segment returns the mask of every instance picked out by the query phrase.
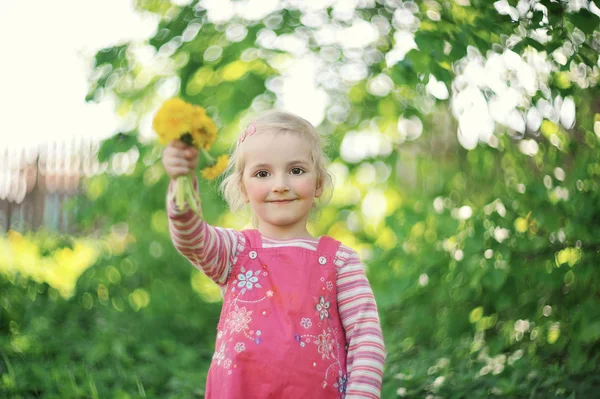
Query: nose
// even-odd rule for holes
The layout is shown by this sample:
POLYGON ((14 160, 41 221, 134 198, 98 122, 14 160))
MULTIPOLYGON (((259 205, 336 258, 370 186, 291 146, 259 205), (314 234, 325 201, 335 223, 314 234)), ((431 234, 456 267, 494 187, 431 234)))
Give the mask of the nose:
POLYGON ((275 182, 275 183, 272 189, 273 192, 280 193, 286 192, 290 190, 286 180, 285 178, 278 178, 275 182))
POLYGON ((275 185, 272 190, 274 192, 280 193, 284 192, 288 192, 289 191, 289 187, 286 185, 275 185))

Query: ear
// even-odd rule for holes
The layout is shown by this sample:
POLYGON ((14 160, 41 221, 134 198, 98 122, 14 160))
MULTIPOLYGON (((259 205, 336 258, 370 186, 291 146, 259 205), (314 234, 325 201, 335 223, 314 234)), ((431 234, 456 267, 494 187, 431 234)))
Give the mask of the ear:
POLYGON ((242 194, 243 198, 245 203, 249 203, 249 199, 247 195, 243 181, 240 181, 239 184, 239 189, 242 194))
POLYGON ((323 185, 323 179, 321 178, 319 178, 317 182, 317 185, 315 193, 315 198, 319 198, 323 193, 324 188, 323 185))

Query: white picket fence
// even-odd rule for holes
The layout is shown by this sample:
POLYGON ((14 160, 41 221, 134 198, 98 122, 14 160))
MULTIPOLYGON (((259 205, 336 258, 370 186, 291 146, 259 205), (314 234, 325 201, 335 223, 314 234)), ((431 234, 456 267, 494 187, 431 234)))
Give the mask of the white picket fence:
POLYGON ((0 148, 0 229, 5 232, 10 229, 22 232, 43 227, 60 232, 73 233, 75 212, 63 210, 65 202, 78 193, 83 178, 101 172, 97 156, 99 143, 83 139, 76 141, 47 143, 28 148, 0 148))

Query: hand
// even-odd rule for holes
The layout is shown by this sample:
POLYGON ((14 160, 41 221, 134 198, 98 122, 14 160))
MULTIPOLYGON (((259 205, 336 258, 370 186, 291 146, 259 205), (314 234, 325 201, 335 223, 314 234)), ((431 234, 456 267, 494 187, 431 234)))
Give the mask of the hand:
POLYGON ((198 149, 190 146, 179 140, 174 140, 166 146, 163 152, 162 162, 165 168, 166 173, 171 179, 175 179, 178 177, 194 173, 199 159, 199 153, 198 149))

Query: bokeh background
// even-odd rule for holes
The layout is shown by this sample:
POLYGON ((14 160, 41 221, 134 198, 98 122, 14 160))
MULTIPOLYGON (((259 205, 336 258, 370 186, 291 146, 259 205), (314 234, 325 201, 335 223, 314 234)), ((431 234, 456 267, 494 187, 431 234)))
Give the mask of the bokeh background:
MULTIPOLYGON (((212 353, 220 304, 219 291, 172 248, 164 205, 168 181, 160 161, 161 149, 154 139, 150 121, 163 100, 175 96, 205 107, 220 127, 214 154, 228 151, 244 125, 258 112, 278 106, 310 119, 326 139, 337 186, 331 202, 309 226, 314 235, 329 234, 357 250, 365 263, 378 303, 388 353, 382 398, 437 398, 593 398, 600 388, 600 103, 599 91, 600 7, 599 0, 439 0, 413 1, 391 0, 202 0, 95 2, 35 3, 28 9, 3 2, 3 87, 20 88, 3 97, 4 123, 0 161, 0 371, 0 396, 14 398, 201 398, 212 353), (69 90, 81 75, 85 90, 69 90), (38 38, 44 45, 27 45, 26 38, 38 38), (71 46, 77 53, 58 51, 71 46)), ((219 195, 215 182, 200 182, 205 218, 212 224, 243 229, 248 215, 231 215, 219 195)))

